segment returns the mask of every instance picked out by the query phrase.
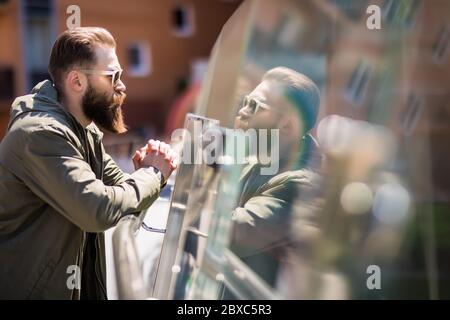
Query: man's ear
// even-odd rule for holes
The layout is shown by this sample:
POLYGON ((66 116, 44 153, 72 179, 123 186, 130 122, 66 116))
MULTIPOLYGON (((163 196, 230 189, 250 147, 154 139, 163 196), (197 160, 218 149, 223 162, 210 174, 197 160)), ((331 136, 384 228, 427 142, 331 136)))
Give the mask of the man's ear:
POLYGON ((304 125, 301 118, 299 117, 297 113, 293 112, 289 112, 289 113, 284 114, 279 124, 280 131, 280 135, 293 136, 302 136, 304 133, 304 125))
POLYGON ((281 135, 288 135, 292 134, 293 128, 294 130, 293 119, 289 117, 284 117, 280 120, 280 124, 279 126, 281 135))
POLYGON ((78 72, 79 71, 73 70, 67 73, 67 85, 70 89, 72 91, 78 93, 82 93, 85 89, 86 85, 87 85, 85 77, 81 76, 83 75, 78 72))

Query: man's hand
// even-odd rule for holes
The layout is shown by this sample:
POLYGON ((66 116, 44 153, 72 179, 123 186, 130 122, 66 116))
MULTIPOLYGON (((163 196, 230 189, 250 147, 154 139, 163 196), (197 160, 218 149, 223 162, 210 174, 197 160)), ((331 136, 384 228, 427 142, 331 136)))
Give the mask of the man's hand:
POLYGON ((147 150, 147 145, 145 145, 145 146, 135 151, 135 152, 132 158, 133 164, 136 171, 142 167, 141 161, 145 158, 147 150))
POLYGON ((146 146, 143 147, 136 151, 132 158, 134 166, 136 170, 143 167, 153 166, 159 170, 163 176, 165 182, 172 172, 174 170, 177 168, 177 158, 176 154, 169 145, 163 142, 156 140, 151 139, 146 146))

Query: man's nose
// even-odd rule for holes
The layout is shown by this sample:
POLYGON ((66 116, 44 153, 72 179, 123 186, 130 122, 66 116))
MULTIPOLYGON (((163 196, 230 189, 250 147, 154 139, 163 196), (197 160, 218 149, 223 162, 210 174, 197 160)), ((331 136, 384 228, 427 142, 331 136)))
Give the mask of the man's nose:
POLYGON ((126 91, 126 87, 124 83, 123 84, 122 80, 119 80, 116 85, 115 89, 118 91, 124 92, 126 91))
POLYGON ((249 118, 251 114, 250 111, 250 109, 246 106, 242 108, 241 108, 238 113, 241 118, 249 118))

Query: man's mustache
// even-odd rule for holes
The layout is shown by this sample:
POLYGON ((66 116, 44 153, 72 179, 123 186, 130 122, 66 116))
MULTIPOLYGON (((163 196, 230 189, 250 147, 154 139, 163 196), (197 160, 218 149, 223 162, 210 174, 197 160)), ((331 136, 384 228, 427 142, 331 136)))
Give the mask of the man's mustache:
POLYGON ((126 97, 127 96, 125 92, 121 91, 116 91, 113 95, 113 102, 112 107, 121 107, 123 104, 126 97))
POLYGON ((240 129, 247 130, 248 128, 248 121, 242 119, 241 116, 237 116, 236 118, 235 116, 234 128, 236 129, 240 129))

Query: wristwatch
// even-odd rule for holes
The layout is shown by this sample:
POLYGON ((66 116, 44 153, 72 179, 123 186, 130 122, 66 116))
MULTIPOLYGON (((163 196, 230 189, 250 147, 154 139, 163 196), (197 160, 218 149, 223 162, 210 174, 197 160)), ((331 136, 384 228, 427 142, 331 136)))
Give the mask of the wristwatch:
POLYGON ((168 182, 164 180, 164 176, 162 174, 160 170, 152 166, 148 167, 153 170, 153 171, 157 176, 160 181, 160 185, 161 189, 164 188, 167 183, 168 182))

